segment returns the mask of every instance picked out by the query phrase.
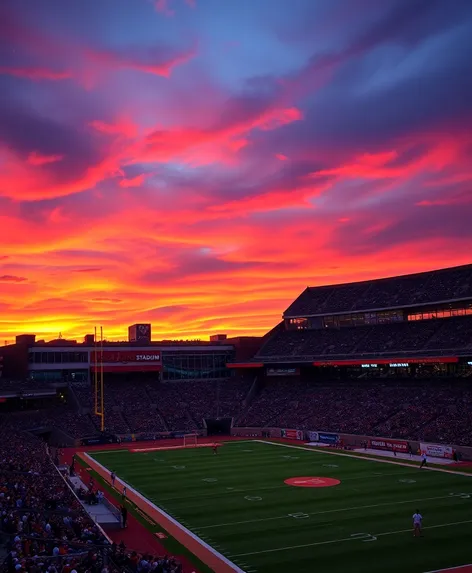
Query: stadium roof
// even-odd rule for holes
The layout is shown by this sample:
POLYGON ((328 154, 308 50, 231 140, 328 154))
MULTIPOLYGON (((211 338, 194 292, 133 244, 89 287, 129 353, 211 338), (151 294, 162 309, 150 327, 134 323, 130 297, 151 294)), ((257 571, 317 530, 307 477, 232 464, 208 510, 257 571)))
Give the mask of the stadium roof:
POLYGON ((350 283, 309 287, 292 303, 284 313, 284 318, 315 316, 372 310, 380 310, 428 305, 438 303, 472 299, 472 264, 467 265, 407 275, 350 283))

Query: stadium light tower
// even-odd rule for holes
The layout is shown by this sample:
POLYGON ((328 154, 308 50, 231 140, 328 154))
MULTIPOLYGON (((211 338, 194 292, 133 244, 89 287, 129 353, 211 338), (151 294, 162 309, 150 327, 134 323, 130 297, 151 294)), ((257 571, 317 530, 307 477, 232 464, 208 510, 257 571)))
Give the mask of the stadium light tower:
POLYGON ((103 366, 103 327, 95 327, 94 346, 94 385, 95 407, 95 413, 100 419, 100 428, 103 433, 105 426, 104 395, 103 366), (100 334, 98 339, 98 333, 100 334))

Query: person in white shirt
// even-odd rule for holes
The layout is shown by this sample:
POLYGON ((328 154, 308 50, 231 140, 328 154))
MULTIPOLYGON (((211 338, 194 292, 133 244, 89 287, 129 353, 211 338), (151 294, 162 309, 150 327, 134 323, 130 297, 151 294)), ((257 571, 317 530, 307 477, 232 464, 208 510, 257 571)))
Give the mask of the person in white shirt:
POLYGON ((420 467, 420 469, 426 466, 427 464, 427 458, 426 453, 423 453, 422 456, 422 461, 420 467))
POLYGON ((422 520, 423 518, 418 509, 417 509, 412 518, 413 520, 413 528, 414 530, 413 535, 414 537, 421 536, 422 532, 422 520))

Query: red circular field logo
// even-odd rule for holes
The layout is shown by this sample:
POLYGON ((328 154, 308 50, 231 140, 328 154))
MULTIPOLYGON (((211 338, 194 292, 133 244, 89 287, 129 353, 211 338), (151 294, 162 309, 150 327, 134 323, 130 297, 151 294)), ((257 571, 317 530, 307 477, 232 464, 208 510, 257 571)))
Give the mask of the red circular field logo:
POLYGON ((320 477, 295 477, 284 480, 284 483, 288 485, 298 487, 315 488, 328 487, 335 486, 340 484, 340 480, 332 478, 320 477))

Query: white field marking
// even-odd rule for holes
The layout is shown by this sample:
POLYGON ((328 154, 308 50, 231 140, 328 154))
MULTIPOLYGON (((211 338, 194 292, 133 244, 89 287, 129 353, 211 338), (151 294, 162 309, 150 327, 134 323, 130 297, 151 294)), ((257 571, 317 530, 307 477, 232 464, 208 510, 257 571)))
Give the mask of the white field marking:
POLYGON ((399 482, 400 483, 412 484, 417 483, 416 480, 406 479, 400 479, 399 482))
POLYGON ((262 501, 262 497, 258 496, 245 496, 244 499, 250 501, 262 501))
POLYGON ((242 451, 247 453, 252 452, 254 451, 251 449, 243 449, 242 451))
POLYGON ((355 539, 360 540, 364 542, 370 542, 377 541, 377 537, 367 533, 358 533, 354 534, 351 534, 351 537, 355 539))
POLYGON ((472 494, 468 493, 450 493, 449 495, 453 497, 458 497, 462 499, 470 499, 470 498, 472 494))
POLYGON ((285 455, 281 457, 284 459, 291 460, 298 460, 299 458, 300 457, 285 455))
MULTIPOLYGON (((123 486, 126 486, 128 490, 132 492, 145 503, 150 505, 154 510, 161 514, 165 518, 169 520, 179 529, 217 557, 236 573, 246 573, 240 567, 231 561, 225 556, 219 552, 189 529, 184 526, 161 507, 157 506, 144 496, 136 489, 132 487, 117 476, 116 481, 123 486)), ((93 468, 95 464, 100 467, 102 471, 109 474, 109 470, 95 459, 93 459, 87 452, 81 452, 83 456, 88 460, 89 466, 93 468)))
POLYGON ((302 481, 297 481, 296 484, 300 486, 304 484, 314 484, 312 485, 319 484, 323 484, 324 482, 322 478, 310 478, 302 481))
POLYGON ((187 467, 184 465, 175 465, 173 466, 172 467, 172 468, 178 470, 184 469, 187 467))
POLYGON ((309 514, 308 514, 301 512, 296 512, 298 513, 294 513, 288 514, 288 517, 291 517, 297 519, 304 519, 309 518, 309 514))
MULTIPOLYGON (((282 547, 277 548, 233 555, 235 557, 239 557, 277 552, 295 549, 298 549, 323 545, 352 541, 362 541, 365 539, 351 536, 350 537, 339 539, 306 544, 282 547)), ((423 527, 423 529, 433 529, 468 524, 472 523, 472 519, 467 521, 455 522, 431 526, 423 527)), ((411 528, 407 529, 381 533, 376 533, 371 537, 376 537, 387 536, 404 533, 411 533, 411 528)), ((369 534, 361 534, 364 535, 371 535, 369 534)))
MULTIPOLYGON (((332 468, 339 468, 339 466, 335 464, 323 464, 323 467, 332 468)), ((382 474, 377 474, 380 475, 384 475, 382 474)))
POLYGON ((218 481, 218 479, 214 478, 203 478, 202 481, 209 483, 213 483, 218 481))
MULTIPOLYGON (((312 448, 281 443, 261 440, 256 439, 255 442, 263 443, 271 445, 307 451, 311 451, 312 453, 332 455, 343 457, 356 458, 354 459, 365 461, 380 463, 384 463, 406 467, 416 467, 410 464, 389 460, 358 456, 342 452, 322 451, 312 448)), ((463 472, 433 467, 426 466, 422 469, 444 473, 463 476, 470 478, 472 478, 472 473, 463 472)))
POLYGON ((259 491, 273 490, 278 489, 287 488, 286 484, 276 486, 260 487, 242 488, 244 489, 234 488, 225 488, 229 491, 214 491, 211 493, 199 494, 192 496, 177 496, 162 498, 162 501, 181 500, 187 502, 193 499, 198 499, 206 497, 213 497, 216 495, 229 495, 239 493, 259 491))
POLYGON ((426 572, 427 573, 448 573, 446 572, 462 569, 466 567, 472 567, 472 564, 464 564, 466 565, 456 566, 454 567, 437 570, 426 572))
MULTIPOLYGON (((427 498, 384 503, 372 505, 367 505, 345 508, 335 509, 318 512, 308 513, 309 516, 323 515, 327 514, 358 510, 397 505, 412 503, 413 504, 428 501, 443 499, 448 499, 452 497, 452 493, 448 495, 444 496, 427 498)), ((217 524, 205 526, 200 526, 199 529, 207 529, 219 527, 238 525, 285 519, 291 517, 291 513, 287 515, 249 520, 234 522, 217 524)))

